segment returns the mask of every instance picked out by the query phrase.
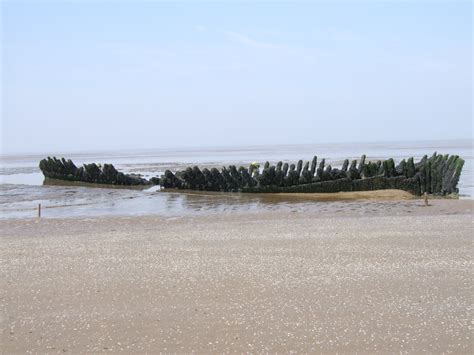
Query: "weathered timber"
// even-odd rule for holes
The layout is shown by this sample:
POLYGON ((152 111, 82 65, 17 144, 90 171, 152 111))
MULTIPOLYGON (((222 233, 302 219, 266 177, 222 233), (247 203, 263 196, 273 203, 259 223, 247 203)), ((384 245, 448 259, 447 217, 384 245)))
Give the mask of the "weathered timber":
POLYGON ((77 168, 71 160, 60 159, 48 157, 48 158, 41 160, 39 166, 43 174, 46 178, 100 184, 123 185, 129 186, 138 185, 146 185, 151 184, 151 182, 139 176, 131 174, 125 174, 116 170, 113 165, 110 164, 98 165, 94 163, 89 164, 85 164, 81 167, 77 168))
POLYGON ((416 164, 413 158, 403 159, 397 166, 392 158, 382 161, 369 161, 364 154, 359 161, 354 160, 349 164, 349 160, 345 159, 341 168, 334 168, 329 164, 325 166, 325 158, 318 163, 316 155, 310 163, 300 160, 295 164, 278 162, 275 166, 266 161, 261 171, 258 163, 252 163, 248 168, 231 165, 220 170, 215 168, 201 170, 198 166, 190 167, 174 173, 167 169, 163 175, 147 180, 139 176, 118 172, 112 164, 98 165, 94 163, 77 167, 71 160, 52 158, 43 159, 40 163, 40 168, 46 178, 93 183, 119 185, 160 185, 166 189, 183 189, 212 191, 261 193, 272 192, 323 192, 362 191, 386 189, 398 189, 407 191, 418 196, 428 193, 439 195, 445 195, 459 192, 457 187, 464 163, 463 159, 456 155, 439 155, 435 152, 429 159, 426 155, 416 164))

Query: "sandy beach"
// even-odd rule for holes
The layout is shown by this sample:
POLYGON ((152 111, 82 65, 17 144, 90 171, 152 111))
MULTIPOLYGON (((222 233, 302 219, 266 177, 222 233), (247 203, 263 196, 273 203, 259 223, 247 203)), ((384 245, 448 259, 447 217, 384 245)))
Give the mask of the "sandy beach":
POLYGON ((474 354, 474 174, 472 1, 1 1, 0 207, 0 355, 33 354, 339 354, 474 354))
POLYGON ((0 349, 4 353, 178 352, 220 353, 224 352, 421 353, 472 353, 473 290, 472 271, 472 200, 433 200, 431 207, 423 207, 420 200, 350 202, 315 213, 271 211, 174 217, 146 216, 141 217, 12 219, 0 221, 0 293, 1 325, 0 349))

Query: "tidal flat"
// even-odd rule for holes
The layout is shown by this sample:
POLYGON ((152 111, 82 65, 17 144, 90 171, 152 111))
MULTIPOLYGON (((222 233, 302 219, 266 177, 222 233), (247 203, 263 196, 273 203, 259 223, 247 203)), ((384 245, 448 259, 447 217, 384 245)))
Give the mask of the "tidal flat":
POLYGON ((146 216, 6 219, 0 221, 0 265, 2 285, 0 289, 0 347, 3 353, 178 352, 220 353, 225 352, 334 352, 472 353, 473 288, 472 273, 473 200, 432 200, 430 207, 422 207, 422 200, 415 199, 399 201, 345 201, 320 211, 286 210, 238 211, 234 213, 213 213, 179 216, 146 216))

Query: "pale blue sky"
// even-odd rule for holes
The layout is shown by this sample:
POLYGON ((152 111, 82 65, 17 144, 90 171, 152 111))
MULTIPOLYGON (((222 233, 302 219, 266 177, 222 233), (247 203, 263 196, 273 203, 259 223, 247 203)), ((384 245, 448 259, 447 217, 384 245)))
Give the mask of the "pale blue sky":
POLYGON ((176 4, 160 2, 34 2, 2 1, 2 102, 1 123, 2 153, 74 151, 78 150, 306 143, 472 138, 472 6, 470 1, 378 2, 265 2, 257 4, 246 2, 181 2, 176 4))

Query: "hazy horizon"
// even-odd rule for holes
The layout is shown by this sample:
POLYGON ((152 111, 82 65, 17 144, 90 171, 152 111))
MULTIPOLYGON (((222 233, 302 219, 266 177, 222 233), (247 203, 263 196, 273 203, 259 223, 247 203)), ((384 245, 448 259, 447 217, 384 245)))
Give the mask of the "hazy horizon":
MULTIPOLYGON (((233 151, 258 149, 280 147, 295 147, 299 146, 303 147, 314 146, 351 146, 371 146, 380 145, 386 147, 392 145, 402 145, 407 148, 413 145, 426 146, 436 150, 436 146, 430 147, 434 143, 439 143, 444 146, 447 143, 453 143, 452 146, 463 146, 469 143, 474 148, 474 140, 471 136, 466 138, 450 139, 418 140, 403 140, 397 141, 393 140, 379 141, 361 141, 343 142, 341 141, 289 143, 283 144, 273 143, 262 144, 220 145, 181 146, 152 147, 122 148, 85 149, 75 150, 64 149, 60 150, 39 151, 6 153, 1 153, 0 158, 31 156, 62 155, 60 154, 83 155, 102 153, 106 154, 113 153, 122 153, 127 152, 131 154, 169 152, 171 151, 176 152, 202 151, 208 150, 225 151, 233 151)), ((313 153, 318 154, 318 150, 313 153)))
POLYGON ((379 142, 472 139, 472 5, 470 1, 446 2, 381 3, 369 1, 323 3, 291 2, 275 3, 133 3, 25 2, 3 1, 1 5, 2 30, 1 65, 1 155, 59 152, 230 147, 297 144, 379 142))

